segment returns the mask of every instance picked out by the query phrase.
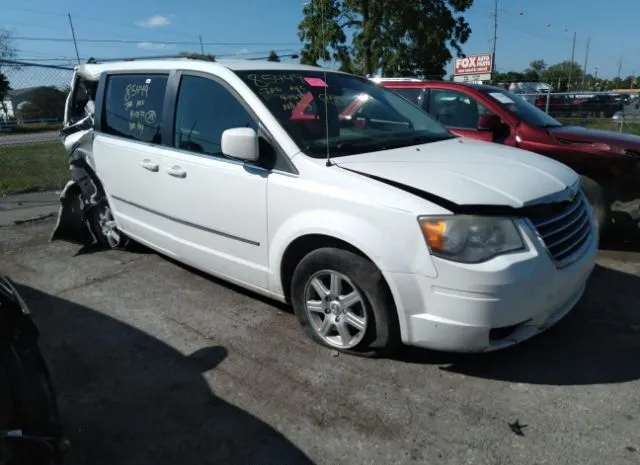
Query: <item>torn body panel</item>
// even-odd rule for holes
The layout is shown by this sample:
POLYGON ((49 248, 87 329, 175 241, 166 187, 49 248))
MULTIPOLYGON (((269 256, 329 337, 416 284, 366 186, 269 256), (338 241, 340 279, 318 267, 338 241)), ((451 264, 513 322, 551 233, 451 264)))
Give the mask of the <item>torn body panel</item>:
POLYGON ((84 244, 94 244, 98 242, 91 219, 91 210, 105 200, 104 191, 95 173, 95 167, 92 148, 94 131, 93 130, 95 107, 95 94, 97 83, 86 79, 76 73, 72 82, 72 88, 66 103, 65 116, 65 127, 61 130, 62 142, 67 152, 71 178, 62 191, 60 197, 60 207, 56 224, 50 238, 51 241, 62 240, 84 244))

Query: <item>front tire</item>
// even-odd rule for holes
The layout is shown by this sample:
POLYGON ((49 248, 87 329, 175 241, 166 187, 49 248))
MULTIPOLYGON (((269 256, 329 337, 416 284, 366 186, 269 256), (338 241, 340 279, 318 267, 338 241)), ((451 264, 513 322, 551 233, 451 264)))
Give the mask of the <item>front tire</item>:
POLYGON ((374 264, 365 258, 352 252, 335 248, 322 248, 311 252, 301 260, 295 269, 291 285, 291 302, 299 322, 309 337, 318 343, 346 353, 367 356, 391 355, 400 345, 400 335, 397 312, 382 274, 374 264))
POLYGON ((611 220, 611 211, 610 206, 607 200, 602 186, 592 179, 581 175, 583 188, 586 196, 594 211, 594 215, 599 229, 601 233, 606 230, 611 220))

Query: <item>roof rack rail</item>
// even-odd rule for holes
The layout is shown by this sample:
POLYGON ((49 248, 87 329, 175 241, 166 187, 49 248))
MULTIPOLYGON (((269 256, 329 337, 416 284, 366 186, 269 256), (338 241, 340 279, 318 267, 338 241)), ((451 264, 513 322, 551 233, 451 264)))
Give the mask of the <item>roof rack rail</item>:
POLYGON ((121 61, 155 60, 156 59, 190 59, 215 62, 216 60, 215 55, 211 54, 191 53, 180 53, 182 54, 172 55, 144 56, 134 57, 109 58, 99 59, 92 57, 88 59, 86 63, 92 64, 121 61))

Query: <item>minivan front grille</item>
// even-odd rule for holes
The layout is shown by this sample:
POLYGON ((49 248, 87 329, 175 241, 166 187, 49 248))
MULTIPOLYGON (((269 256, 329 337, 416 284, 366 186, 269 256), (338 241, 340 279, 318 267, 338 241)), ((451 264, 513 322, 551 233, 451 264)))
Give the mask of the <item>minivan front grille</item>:
POLYGON ((550 215, 538 215, 529 218, 535 229, 558 268, 562 268, 574 262, 582 251, 584 245, 590 240, 592 233, 592 228, 588 211, 588 206, 582 192, 579 192, 571 202, 567 202, 560 208, 556 210, 550 215))

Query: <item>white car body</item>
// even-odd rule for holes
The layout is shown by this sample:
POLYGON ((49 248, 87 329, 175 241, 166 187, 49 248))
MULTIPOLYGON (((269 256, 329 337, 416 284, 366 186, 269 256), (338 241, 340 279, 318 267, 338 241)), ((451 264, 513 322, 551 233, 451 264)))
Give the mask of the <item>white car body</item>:
MULTIPOLYGON (((333 159, 333 164, 306 155, 256 94, 234 72, 238 70, 304 69, 319 71, 316 67, 253 61, 218 62, 177 58, 80 65, 74 77, 97 81, 103 74, 140 71, 151 72, 189 71, 217 77, 247 104, 286 156, 289 169, 263 170, 243 162, 200 155, 164 146, 143 143, 103 133, 99 127, 87 130, 92 145, 90 165, 102 184, 119 231, 157 251, 200 270, 279 301, 287 301, 282 259, 293 244, 305 237, 334 238, 364 253, 383 274, 396 307, 402 343, 434 349, 463 352, 483 352, 510 346, 543 331, 566 315, 579 301, 596 261, 598 234, 591 210, 578 187, 579 177, 571 169, 548 158, 508 147, 460 138, 333 159), (540 234, 527 218, 514 219, 526 247, 523 251, 501 255, 481 263, 467 264, 432 256, 416 219, 425 215, 453 215, 455 206, 475 206, 520 209, 537 204, 565 200, 573 191, 587 225, 578 250, 560 264, 553 260, 540 234), (503 327, 504 336, 495 336, 503 327)), ((65 117, 70 125, 70 105, 65 117)))

